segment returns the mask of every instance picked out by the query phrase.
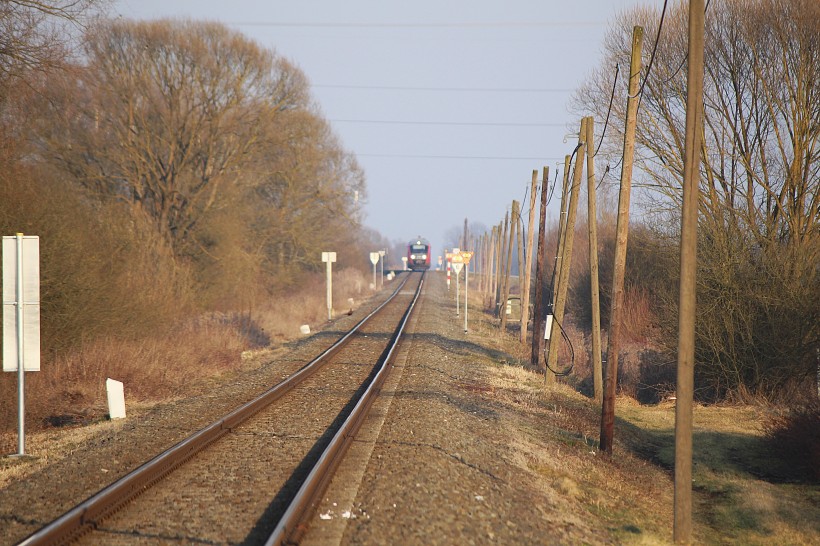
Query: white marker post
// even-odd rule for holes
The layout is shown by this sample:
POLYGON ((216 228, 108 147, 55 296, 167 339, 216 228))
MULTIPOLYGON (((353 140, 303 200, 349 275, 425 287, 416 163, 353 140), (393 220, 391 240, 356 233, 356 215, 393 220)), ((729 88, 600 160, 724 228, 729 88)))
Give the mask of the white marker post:
POLYGON ((459 316, 460 312, 459 275, 463 266, 463 259, 458 248, 454 248, 452 252, 451 261, 453 270, 455 271, 456 287, 457 316, 459 316))
POLYGON ((407 264, 408 258, 405 256, 404 256, 401 258, 403 263, 403 270, 406 271, 407 271, 407 264))
POLYGON ((332 321, 332 263, 336 262, 336 252, 322 252, 322 261, 326 263, 326 271, 327 299, 328 321, 332 321))
POLYGON ((380 286, 382 286, 383 288, 384 276, 384 257, 386 253, 386 251, 385 250, 381 250, 377 253, 379 253, 381 264, 381 277, 380 286))
POLYGON ((373 265, 373 289, 375 290, 377 289, 376 274, 376 266, 379 261, 380 257, 379 252, 370 252, 370 260, 373 265))
POLYGON ((19 233, 15 236, 4 236, 2 241, 3 285, 3 372, 18 372, 18 456, 25 456, 25 405, 24 401, 25 371, 40 371, 40 326, 39 277, 39 236, 26 236, 19 233))

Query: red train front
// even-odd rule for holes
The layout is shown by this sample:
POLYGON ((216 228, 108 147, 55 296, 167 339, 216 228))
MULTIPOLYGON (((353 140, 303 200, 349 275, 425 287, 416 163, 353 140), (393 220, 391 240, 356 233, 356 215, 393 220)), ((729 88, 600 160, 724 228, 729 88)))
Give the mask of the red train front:
POLYGON ((407 264, 409 269, 416 270, 425 270, 430 267, 431 259, 431 251, 429 242, 420 237, 408 243, 407 258, 407 264))

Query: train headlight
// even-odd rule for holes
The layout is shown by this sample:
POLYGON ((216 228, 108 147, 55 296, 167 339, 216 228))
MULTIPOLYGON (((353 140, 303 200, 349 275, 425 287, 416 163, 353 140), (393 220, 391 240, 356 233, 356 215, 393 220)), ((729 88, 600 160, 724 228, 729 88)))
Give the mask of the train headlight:
POLYGON ((424 254, 420 256, 420 259, 425 260, 426 260, 427 257, 426 254, 424 254))
POLYGON ((411 254, 410 257, 411 260, 415 260, 416 258, 417 257, 413 254, 411 254))

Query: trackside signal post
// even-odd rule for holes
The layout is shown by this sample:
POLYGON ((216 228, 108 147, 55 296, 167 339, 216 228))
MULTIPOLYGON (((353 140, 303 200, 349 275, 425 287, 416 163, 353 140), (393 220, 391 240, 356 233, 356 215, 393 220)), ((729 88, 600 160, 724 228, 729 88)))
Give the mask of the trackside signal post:
POLYGON ((326 274, 327 278, 326 282, 327 288, 327 298, 328 320, 332 320, 332 263, 336 262, 336 252, 322 252, 322 261, 326 263, 326 274))
POLYGON ((15 236, 4 236, 2 242, 2 265, 3 323, 4 327, 3 346, 3 372, 18 372, 18 456, 25 456, 25 436, 24 432, 25 416, 24 393, 25 371, 40 371, 40 327, 39 274, 39 236, 26 236, 19 233, 15 236))
POLYGON ((459 276, 460 272, 464 265, 462 257, 459 248, 454 248, 450 260, 452 267, 455 272, 456 284, 456 289, 457 316, 461 315, 460 314, 460 306, 459 302, 460 298, 459 287, 459 276))
POLYGON ((376 267, 379 261, 380 257, 379 252, 370 252, 370 260, 373 265, 373 289, 375 290, 377 289, 376 274, 376 267))

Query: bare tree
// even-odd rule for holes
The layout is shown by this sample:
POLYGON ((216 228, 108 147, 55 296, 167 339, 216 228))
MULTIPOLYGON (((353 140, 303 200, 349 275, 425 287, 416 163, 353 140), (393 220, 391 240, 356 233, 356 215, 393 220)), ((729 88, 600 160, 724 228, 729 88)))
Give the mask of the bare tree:
MULTIPOLYGON (((810 0, 713 0, 709 6, 706 21, 704 140, 701 164, 699 308, 698 333, 699 361, 714 365, 700 369, 725 389, 740 386, 766 390, 811 372, 812 348, 819 342, 817 305, 805 305, 820 298, 817 264, 820 259, 820 107, 820 5, 810 0)), ((674 220, 658 227, 666 235, 675 235, 681 197, 686 89, 686 10, 679 5, 665 16, 658 42, 645 49, 652 63, 651 73, 644 75, 638 126, 636 166, 641 170, 644 207, 674 220)), ((636 23, 645 26, 648 36, 658 36, 659 13, 642 7, 622 14, 608 37, 606 61, 576 98, 578 108, 606 117, 612 86, 612 66, 627 59, 628 33, 636 23)), ((618 86, 603 152, 614 158, 622 130, 618 108, 625 90, 618 86)))
POLYGON ((70 48, 73 36, 77 36, 79 32, 69 32, 73 29, 81 28, 94 13, 101 2, 97 0, 59 0, 49 1, 27 0, 6 0, 0 3, 0 98, 11 81, 23 78, 32 70, 44 70, 64 65, 66 53, 70 48))
POLYGON ((231 186, 249 183, 242 169, 268 121, 283 111, 305 107, 308 101, 305 77, 297 68, 223 26, 211 23, 158 21, 152 22, 106 22, 93 30, 86 45, 88 64, 67 80, 63 99, 53 103, 53 116, 44 129, 46 153, 99 198, 125 201, 154 221, 159 231, 179 252, 195 242, 190 236, 200 220, 220 204, 220 196, 231 186))

